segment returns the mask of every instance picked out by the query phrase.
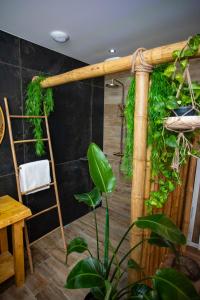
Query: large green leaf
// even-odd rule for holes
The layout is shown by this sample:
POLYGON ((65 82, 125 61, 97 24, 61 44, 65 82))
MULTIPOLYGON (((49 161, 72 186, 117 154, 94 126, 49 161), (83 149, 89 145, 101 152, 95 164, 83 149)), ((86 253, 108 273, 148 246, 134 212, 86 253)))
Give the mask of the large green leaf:
POLYGON ((182 232, 179 229, 170 219, 163 214, 153 214, 155 215, 151 215, 143 217, 138 218, 135 223, 137 227, 145 229, 149 229, 151 230, 165 239, 170 241, 170 242, 178 244, 184 244, 186 243, 186 239, 182 232))
POLYGON ((77 237, 75 238, 68 243, 67 250, 67 255, 68 255, 73 252, 82 253, 87 250, 88 250, 88 245, 86 241, 81 237, 77 237))
POLYGON ((150 239, 148 241, 149 244, 155 245, 159 247, 165 247, 169 248, 171 244, 171 242, 165 239, 161 236, 153 232, 151 232, 150 239))
POLYGON ((181 273, 173 269, 167 268, 158 270, 154 276, 153 282, 154 286, 162 300, 173 300, 171 299, 180 300, 199 300, 200 298, 200 297, 197 293, 193 285, 187 277, 181 273))
POLYGON ((98 188, 95 187, 93 190, 88 193, 76 194, 74 195, 75 199, 79 201, 79 202, 83 202, 89 206, 90 207, 95 208, 101 201, 101 195, 98 188))
POLYGON ((116 183, 116 179, 113 173, 111 166, 108 161, 104 154, 101 150, 95 143, 91 143, 88 149, 87 155, 88 159, 90 175, 94 183, 98 189, 102 192, 110 193, 114 190, 116 183))
POLYGON ((78 262, 68 275, 65 287, 70 289, 89 288, 98 287, 102 287, 105 285, 105 281, 104 277, 105 275, 105 271, 103 266, 100 261, 94 258, 87 258, 78 262))

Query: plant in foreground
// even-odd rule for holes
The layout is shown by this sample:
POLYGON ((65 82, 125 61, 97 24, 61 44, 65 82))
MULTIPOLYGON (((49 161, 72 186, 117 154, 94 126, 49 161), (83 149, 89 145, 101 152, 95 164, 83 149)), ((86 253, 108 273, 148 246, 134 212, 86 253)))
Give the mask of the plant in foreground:
MULTIPOLYGON (((93 143, 89 147, 87 155, 89 164, 89 169, 91 177, 95 186, 92 192, 74 195, 79 202, 83 202, 93 209, 96 232, 96 253, 95 255, 89 250, 87 242, 82 237, 78 237, 69 242, 67 250, 67 256, 74 252, 82 253, 86 250, 90 256, 79 261, 71 271, 67 278, 65 287, 69 289, 90 288, 93 299, 103 299, 107 300, 116 299, 131 299, 168 300, 179 299, 183 300, 200 299, 195 290, 192 284, 187 277, 173 269, 167 268, 157 270, 156 274, 144 278, 125 287, 120 289, 119 286, 120 281, 125 273, 121 269, 122 264, 128 257, 130 253, 143 243, 146 242, 162 247, 170 247, 177 256, 176 245, 185 244, 186 240, 185 237, 177 227, 164 214, 157 214, 139 218, 129 226, 115 249, 109 249, 110 242, 109 239, 109 205, 108 194, 114 190, 116 182, 112 169, 109 163, 103 153, 97 145, 93 143), (126 253, 119 261, 117 257, 120 247, 130 231, 135 226, 142 229, 149 229, 151 233, 150 237, 143 239, 126 253), (102 258, 100 255, 98 226, 95 209, 101 200, 101 193, 105 194, 106 210, 104 236, 104 254, 102 258), (152 280, 152 288, 143 282, 147 279, 152 280), (109 250, 113 251, 109 257, 109 250)), ((132 259, 128 259, 128 267, 144 274, 140 265, 132 259)))

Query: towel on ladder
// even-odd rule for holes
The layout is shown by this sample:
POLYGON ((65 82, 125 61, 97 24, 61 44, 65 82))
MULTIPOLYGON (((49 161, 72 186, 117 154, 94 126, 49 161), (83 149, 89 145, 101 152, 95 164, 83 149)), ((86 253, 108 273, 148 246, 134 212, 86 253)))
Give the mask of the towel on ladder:
POLYGON ((47 160, 38 160, 40 161, 36 161, 20 165, 19 168, 19 174, 20 188, 22 193, 30 194, 33 193, 43 190, 48 189, 51 181, 50 172, 49 161, 47 160))

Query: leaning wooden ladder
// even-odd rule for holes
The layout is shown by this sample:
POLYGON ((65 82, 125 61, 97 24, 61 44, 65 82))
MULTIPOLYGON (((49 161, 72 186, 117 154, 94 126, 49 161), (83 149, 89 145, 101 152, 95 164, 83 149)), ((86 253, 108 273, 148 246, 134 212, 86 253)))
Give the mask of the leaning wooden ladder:
MULTIPOLYGON (((18 140, 14 140, 13 137, 11 119, 22 119, 37 118, 41 118, 45 120, 45 124, 46 128, 47 138, 41 139, 48 142, 50 157, 50 163, 52 171, 53 178, 53 182, 49 184, 54 187, 55 194, 56 200, 56 204, 33 215, 26 219, 29 220, 32 218, 36 217, 53 209, 57 208, 58 212, 58 216, 60 225, 62 239, 63 239, 64 248, 66 251, 66 243, 64 233, 60 204, 58 191, 56 178, 54 161, 49 128, 48 122, 48 118, 46 114, 43 116, 37 116, 15 115, 11 115, 9 111, 8 102, 7 98, 4 97, 5 108, 9 134, 10 141, 13 160, 16 178, 16 181, 19 201, 23 203, 23 195, 27 194, 28 192, 32 192, 36 189, 32 189, 23 193, 21 192, 19 180, 19 167, 17 163, 15 148, 15 144, 24 143, 34 143, 38 140, 36 139, 18 140)), ((30 246, 38 240, 36 240, 31 243, 29 241, 28 231, 26 222, 24 227, 25 231, 25 238, 27 251, 31 273, 33 273, 33 263, 30 246)), ((45 187, 44 185, 36 188, 41 188, 45 187)))

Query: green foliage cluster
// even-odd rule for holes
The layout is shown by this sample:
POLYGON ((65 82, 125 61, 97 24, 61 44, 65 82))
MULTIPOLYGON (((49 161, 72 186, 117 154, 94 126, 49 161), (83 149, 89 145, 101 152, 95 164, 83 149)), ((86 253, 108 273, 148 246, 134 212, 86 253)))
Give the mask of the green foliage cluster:
MULTIPOLYGON (((175 63, 162 65, 155 67, 151 75, 151 84, 149 92, 148 111, 148 144, 151 148, 151 180, 156 181, 159 185, 159 190, 150 193, 150 198, 145 202, 151 211, 153 206, 160 208, 166 203, 169 193, 173 191, 180 182, 180 177, 179 172, 171 168, 172 160, 174 155, 175 149, 179 151, 180 163, 181 167, 186 161, 189 154, 182 143, 177 144, 177 133, 165 129, 163 125, 164 119, 170 116, 173 110, 181 106, 191 104, 190 92, 187 83, 184 82, 183 74, 188 64, 188 57, 193 56, 198 50, 200 43, 200 35, 197 35, 189 40, 188 46, 181 51, 174 51, 175 63), (180 96, 176 99, 177 90, 181 83, 180 96)), ((125 146, 124 155, 121 168, 125 175, 130 178, 132 174, 133 140, 134 134, 134 121, 133 117, 134 113, 135 94, 135 79, 132 79, 129 90, 126 103, 125 113, 127 129, 127 133, 125 141, 125 146)), ((197 83, 192 83, 196 103, 200 105, 200 85, 197 83)), ((192 142, 194 133, 184 133, 187 139, 192 142)), ((193 148, 191 154, 199 155, 199 151, 193 148)))
MULTIPOLYGON (((47 116, 53 111, 54 107, 53 95, 52 88, 43 89, 40 84, 41 81, 45 79, 45 77, 43 76, 38 76, 32 81, 28 84, 26 96, 25 113, 30 116, 37 116, 44 115, 44 109, 45 107, 45 112, 47 116)), ((41 156, 45 154, 44 146, 44 142, 41 140, 43 137, 42 119, 40 118, 30 118, 29 121, 33 127, 33 131, 34 137, 37 140, 35 144, 35 149, 37 156, 41 156)))
POLYGON ((144 242, 148 242, 159 247, 168 247, 175 253, 178 262, 179 255, 176 249, 177 245, 184 245, 186 242, 186 238, 170 219, 162 214, 157 214, 138 218, 137 220, 130 225, 115 248, 112 247, 109 237, 110 226, 109 225, 109 203, 108 194, 114 190, 116 182, 112 169, 106 157, 96 144, 90 144, 87 155, 88 159, 90 175, 95 186, 92 192, 74 195, 77 200, 86 204, 93 210, 96 232, 96 253, 92 253, 89 249, 87 241, 81 237, 77 237, 68 242, 67 252, 67 256, 74 252, 79 253, 88 252, 89 257, 80 260, 71 270, 67 278, 65 287, 71 289, 90 288, 93 299, 106 300, 134 299, 143 300, 147 299, 152 300, 168 300, 172 299, 199 300, 200 298, 197 294, 191 282, 182 274, 171 268, 158 269, 155 274, 151 276, 146 276, 143 269, 137 262, 132 259, 128 259, 127 267, 141 273, 141 280, 132 283, 127 286, 122 287, 120 283, 126 273, 121 269, 122 265, 133 251, 144 242), (142 240, 131 248, 122 258, 118 258, 119 250, 123 242, 127 237, 130 231, 135 226, 141 229, 149 229, 151 233, 150 237, 142 240), (102 192, 106 199, 106 217, 104 233, 104 252, 102 258, 100 254, 99 241, 99 233, 95 207, 99 204, 102 192), (152 281, 152 287, 142 282, 148 279, 152 281))

